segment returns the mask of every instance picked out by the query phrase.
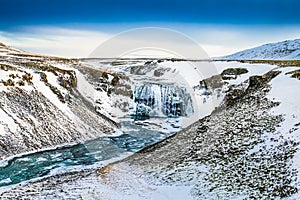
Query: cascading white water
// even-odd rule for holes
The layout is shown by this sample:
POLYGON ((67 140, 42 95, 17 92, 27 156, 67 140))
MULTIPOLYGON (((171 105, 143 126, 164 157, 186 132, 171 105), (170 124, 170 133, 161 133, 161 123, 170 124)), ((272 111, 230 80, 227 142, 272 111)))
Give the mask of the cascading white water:
POLYGON ((136 87, 135 91, 134 100, 136 105, 135 110, 135 116, 140 117, 174 117, 187 116, 192 115, 194 111, 191 97, 189 93, 185 87, 174 84, 165 84, 149 83, 145 83, 141 85, 136 87))

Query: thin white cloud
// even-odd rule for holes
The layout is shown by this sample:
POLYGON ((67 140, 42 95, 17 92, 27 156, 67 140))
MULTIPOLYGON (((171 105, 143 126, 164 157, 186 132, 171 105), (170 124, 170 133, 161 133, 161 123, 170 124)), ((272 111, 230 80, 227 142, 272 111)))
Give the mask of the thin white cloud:
MULTIPOLYGON (((181 24, 175 24, 171 25, 167 25, 166 27, 182 32, 192 38, 195 42, 199 43, 206 52, 212 57, 225 55, 233 53, 237 51, 257 46, 266 43, 286 40, 300 38, 300 26, 262 26, 258 27, 246 26, 205 25, 181 24)), ((0 32, 0 41, 14 47, 22 49, 30 52, 65 57, 86 57, 97 47, 103 42, 112 37, 114 35, 105 31, 98 31, 91 29, 84 30, 67 28, 53 27, 28 27, 21 31, 12 33, 10 32, 0 32)))
POLYGON ((190 29, 189 33, 192 38, 201 44, 211 57, 224 55, 233 53, 238 51, 255 47, 263 44, 282 41, 287 40, 296 39, 300 39, 300 26, 239 26, 212 25, 208 26, 194 26, 190 29))
POLYGON ((54 27, 39 27, 33 29, 29 31, 14 33, 10 33, 0 32, 0 40, 4 43, 6 43, 11 46, 35 53, 51 55, 65 57, 87 57, 91 52, 94 49, 98 46, 104 41, 111 37, 111 35, 97 31, 79 30, 66 29, 54 27))

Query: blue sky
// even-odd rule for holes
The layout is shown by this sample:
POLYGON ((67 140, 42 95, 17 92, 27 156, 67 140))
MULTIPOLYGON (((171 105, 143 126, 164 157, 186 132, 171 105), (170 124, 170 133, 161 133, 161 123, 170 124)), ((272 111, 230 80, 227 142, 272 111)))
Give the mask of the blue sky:
POLYGON ((298 0, 207 0, 149 0, 145 1, 141 0, 85 0, 87 1, 78 0, 2 0, 0 16, 2 28, 6 29, 22 25, 40 25, 49 24, 53 25, 62 24, 91 23, 125 23, 148 22, 164 22, 189 23, 230 24, 298 24, 300 21, 300 14, 299 10, 300 4, 298 0))
POLYGON ((91 38, 96 39, 99 35, 99 41, 104 40, 114 34, 133 28, 152 26, 169 28, 183 32, 205 46, 214 46, 215 50, 211 50, 212 56, 229 53, 244 48, 250 47, 267 42, 277 41, 283 39, 289 39, 300 38, 299 32, 300 22, 300 1, 294 0, 244 0, 229 0, 225 1, 217 0, 191 1, 185 0, 161 1, 157 0, 145 1, 129 0, 125 1, 107 0, 102 1, 92 0, 83 1, 75 0, 2 0, 0 16, 0 40, 29 51, 53 54, 64 56, 79 56, 66 51, 71 44, 76 48, 71 41, 64 41, 72 38, 82 47, 83 43, 87 45, 83 48, 87 53, 89 48, 94 48, 87 39, 91 33, 91 38), (233 38, 237 44, 232 44, 233 38))

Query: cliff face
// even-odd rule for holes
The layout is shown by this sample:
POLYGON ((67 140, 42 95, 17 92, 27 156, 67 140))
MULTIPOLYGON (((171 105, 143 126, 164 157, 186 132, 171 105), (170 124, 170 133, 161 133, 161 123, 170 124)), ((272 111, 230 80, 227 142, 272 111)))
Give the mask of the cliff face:
POLYGON ((50 147, 67 143, 72 143, 95 138, 101 136, 108 134, 114 134, 116 125, 112 116, 108 113, 111 108, 111 102, 106 92, 100 89, 96 90, 93 85, 89 83, 85 77, 77 68, 84 67, 88 68, 77 61, 53 57, 30 54, 1 44, 0 47, 0 157, 4 157, 33 150, 50 147))

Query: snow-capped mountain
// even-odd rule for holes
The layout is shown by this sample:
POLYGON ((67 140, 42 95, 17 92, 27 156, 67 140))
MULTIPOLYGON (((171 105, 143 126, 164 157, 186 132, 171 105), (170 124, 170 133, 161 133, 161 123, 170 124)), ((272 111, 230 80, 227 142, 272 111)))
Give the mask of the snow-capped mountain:
MULTIPOLYGON (((112 101, 108 96, 107 92, 100 88, 96 88, 86 77, 81 69, 92 70, 92 66, 87 66, 75 60, 46 56, 32 54, 16 49, 12 48, 0 43, 0 148, 0 157, 2 158, 19 153, 22 153, 43 148, 53 147, 59 145, 73 143, 92 139, 109 134, 110 135, 116 132, 116 125, 114 117, 110 113, 112 109, 112 101)), ((102 74, 101 70, 97 70, 98 74, 102 74)))
POLYGON ((222 59, 227 60, 299 60, 300 58, 300 39, 295 39, 297 40, 287 40, 282 42, 266 44, 261 46, 249 49, 226 56, 220 58, 222 59))

